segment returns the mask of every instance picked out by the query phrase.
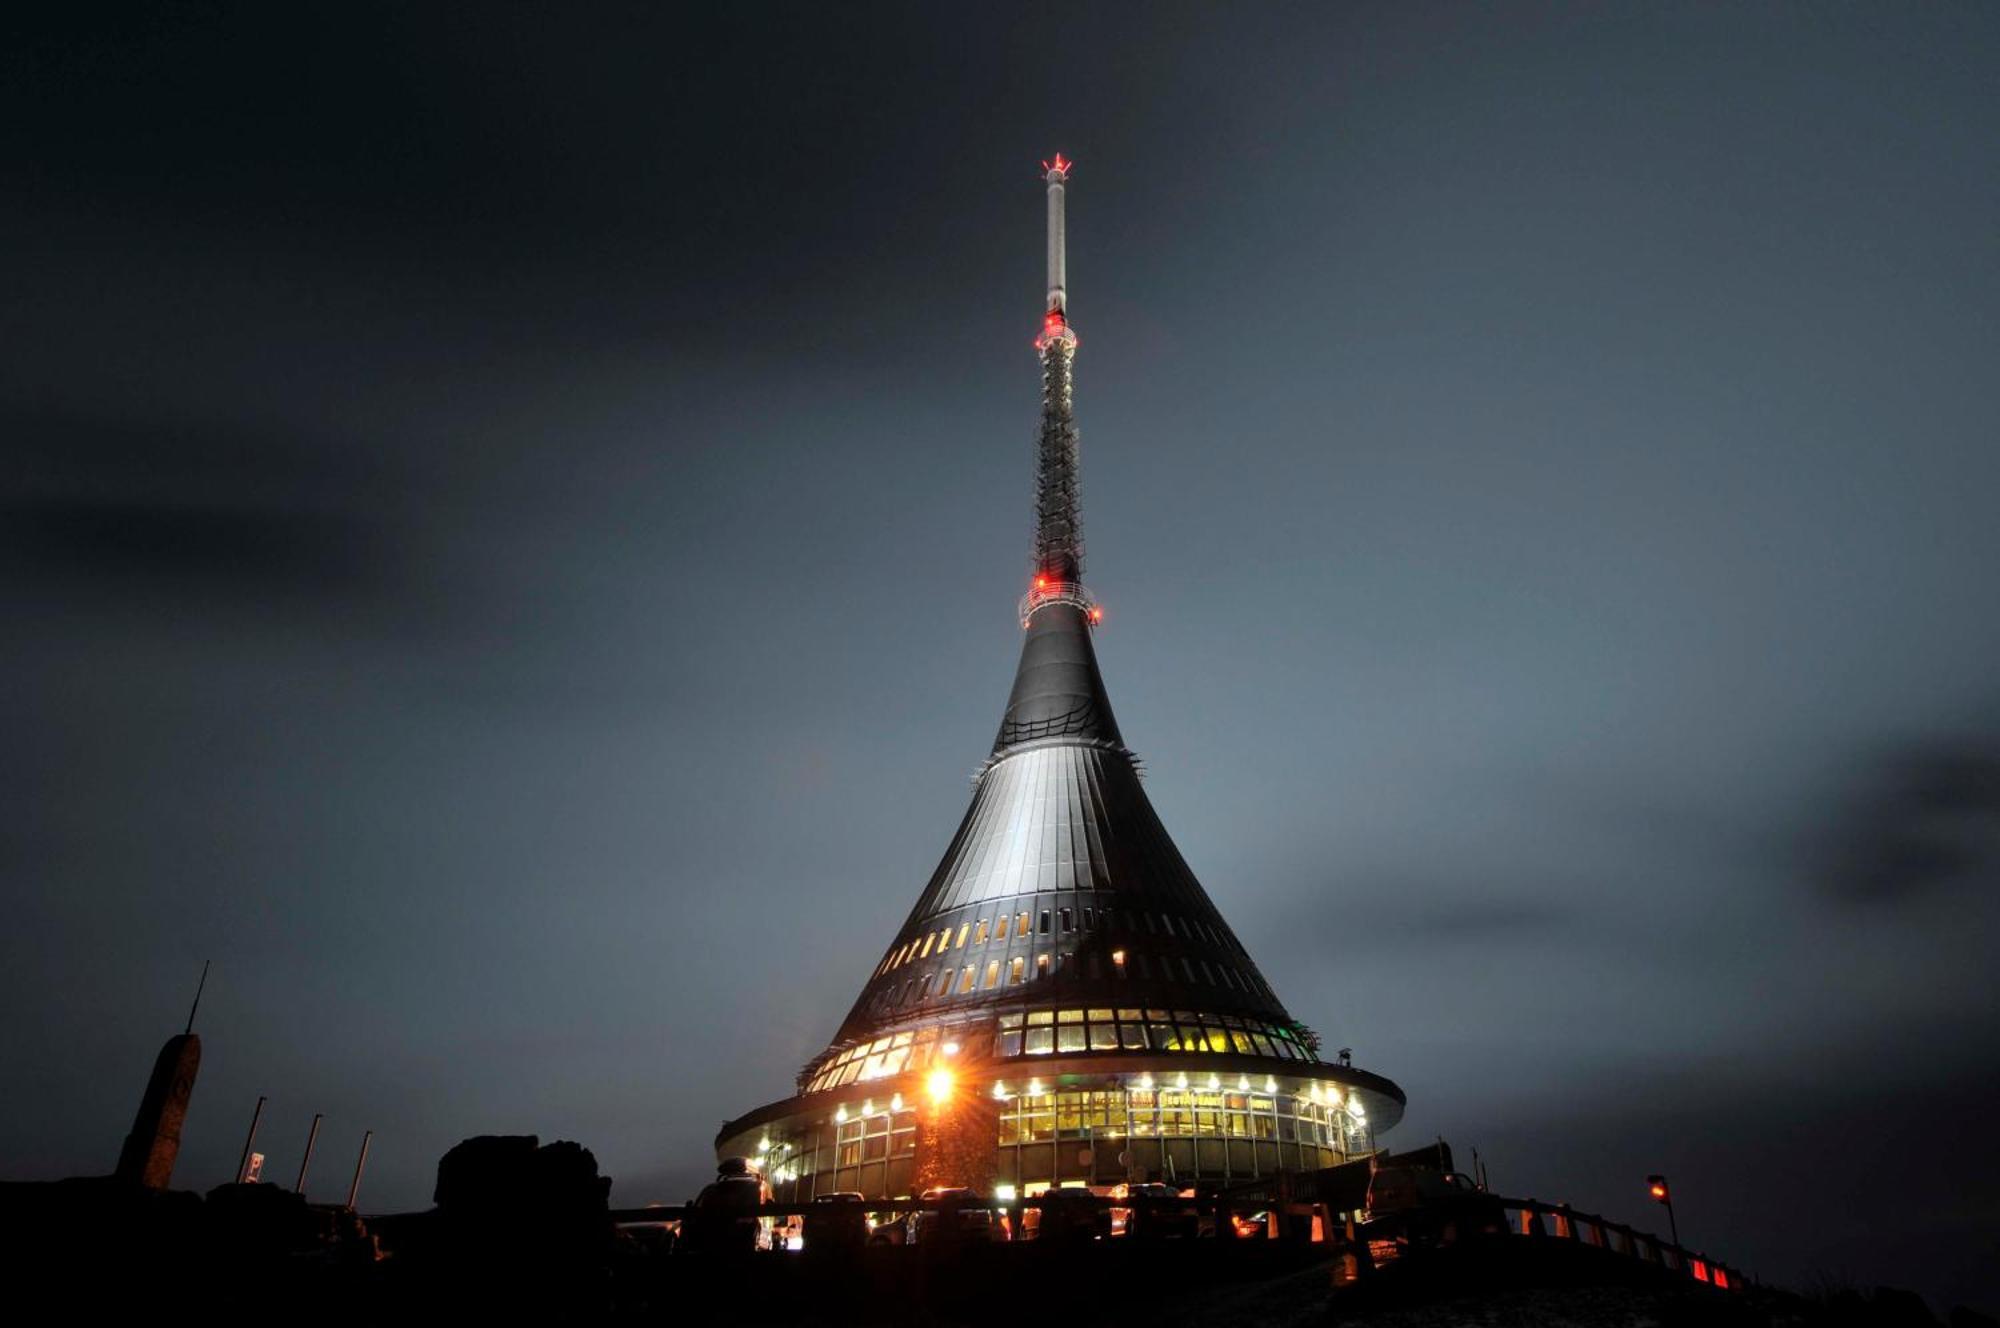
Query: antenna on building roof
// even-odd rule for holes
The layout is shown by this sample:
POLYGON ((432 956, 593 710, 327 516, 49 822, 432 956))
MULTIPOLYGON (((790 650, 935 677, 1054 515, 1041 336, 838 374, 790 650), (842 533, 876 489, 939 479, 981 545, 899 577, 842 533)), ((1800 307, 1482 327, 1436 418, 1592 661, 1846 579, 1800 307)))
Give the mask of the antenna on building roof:
POLYGON ((188 1018, 185 1033, 191 1035, 196 1012, 198 1007, 212 960, 205 960, 202 972, 188 1018))

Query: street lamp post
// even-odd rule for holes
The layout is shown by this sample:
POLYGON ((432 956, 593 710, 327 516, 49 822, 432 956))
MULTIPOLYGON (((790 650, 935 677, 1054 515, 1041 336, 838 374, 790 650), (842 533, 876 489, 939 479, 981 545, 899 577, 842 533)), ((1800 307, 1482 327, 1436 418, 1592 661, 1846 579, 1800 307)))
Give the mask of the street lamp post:
POLYGON ((1647 1181, 1649 1193, 1652 1198, 1666 1208, 1669 1219, 1671 1239, 1677 1250, 1681 1249, 1670 1188, 1666 1176, 1658 1174, 1648 1175, 1647 1181))

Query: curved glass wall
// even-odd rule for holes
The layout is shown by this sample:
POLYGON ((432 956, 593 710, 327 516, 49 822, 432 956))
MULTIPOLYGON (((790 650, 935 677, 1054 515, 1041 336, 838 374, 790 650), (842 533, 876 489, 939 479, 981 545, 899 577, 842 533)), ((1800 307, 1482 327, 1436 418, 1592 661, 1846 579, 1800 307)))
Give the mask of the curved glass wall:
MULTIPOLYGON (((1102 1187, 1147 1180, 1180 1185, 1221 1183, 1333 1166, 1373 1149, 1367 1122, 1344 1107, 1339 1093, 1315 1088, 1304 1092, 1271 1092, 1249 1079, 1187 1083, 1180 1077, 1153 1086, 1047 1089, 1031 1080, 1013 1092, 1004 1080, 990 1086, 997 1110, 995 1183, 1022 1187, 1073 1182, 1102 1187)), ((840 1109, 831 1120, 790 1133, 775 1125, 758 1150, 779 1199, 791 1201, 839 1191, 890 1198, 910 1194, 916 1149, 916 1116, 899 1097, 840 1109)))
POLYGON ((1311 1064, 1318 1063, 1318 1056, 1297 1028, 1251 1017, 1184 1010, 1130 1007, 1024 1009, 1002 1013, 995 1022, 955 1029, 932 1027, 900 1032, 838 1050, 806 1070, 802 1092, 816 1092, 930 1069, 939 1048, 956 1039, 990 1038, 990 1055, 997 1060, 1080 1053, 1159 1052, 1231 1053, 1311 1064))

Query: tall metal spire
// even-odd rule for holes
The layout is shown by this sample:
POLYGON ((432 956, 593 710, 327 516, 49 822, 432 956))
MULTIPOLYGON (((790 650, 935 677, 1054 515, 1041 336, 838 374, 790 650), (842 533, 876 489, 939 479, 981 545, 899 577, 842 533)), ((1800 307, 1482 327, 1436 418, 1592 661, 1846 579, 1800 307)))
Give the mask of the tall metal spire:
MULTIPOLYGON (((1070 599, 1088 609, 1081 585, 1083 553, 1078 476, 1078 441, 1072 413, 1072 363, 1078 340, 1067 322, 1064 194, 1072 165, 1058 153, 1052 162, 1043 162, 1047 187, 1047 303, 1042 330, 1035 343, 1042 362, 1042 407, 1037 460, 1035 562, 1036 581, 1030 600, 1070 599)), ((1025 606, 1024 621, 1039 604, 1033 602, 1025 606)))
POLYGON ((1061 737, 1123 747, 1090 643, 1090 630, 1101 614, 1081 579, 1084 549, 1081 530, 1078 438, 1073 416, 1072 364, 1078 342, 1066 315, 1065 188, 1073 164, 1059 154, 1046 163, 1048 292, 1042 330, 1035 343, 1042 365, 1042 396, 1036 467, 1034 569, 1030 586, 1018 609, 1027 637, 995 748, 996 755, 1021 743, 1061 737))

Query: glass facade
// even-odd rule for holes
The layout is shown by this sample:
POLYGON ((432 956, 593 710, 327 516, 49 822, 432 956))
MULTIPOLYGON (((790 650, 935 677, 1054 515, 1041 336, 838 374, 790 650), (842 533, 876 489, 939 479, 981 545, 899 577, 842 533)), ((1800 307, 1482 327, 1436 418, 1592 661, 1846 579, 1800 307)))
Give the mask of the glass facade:
MULTIPOLYGON (((1212 1079, 1190 1084, 1175 1080, 1141 1088, 1109 1081, 1098 1087, 1046 1087, 1031 1081, 1012 1091, 1004 1080, 984 1088, 998 1102, 994 1182, 1022 1187, 1070 1182, 1107 1186, 1123 1182, 1160 1181, 1178 1185, 1222 1183, 1336 1165, 1373 1148, 1367 1124, 1344 1108, 1339 1092, 1316 1086, 1269 1092, 1249 1076, 1216 1087, 1212 1079)), ((916 1115, 895 1097, 842 1108, 831 1118, 795 1131, 775 1126, 759 1147, 760 1158, 781 1200, 804 1200, 823 1193, 856 1192, 877 1198, 911 1194, 918 1137, 916 1115)))
POLYGON ((1217 1054, 1226 1053, 1313 1064, 1318 1058, 1296 1028, 1250 1017, 1175 1009, 1135 1007, 1023 1008, 1002 1013, 992 1022, 957 1028, 931 1027, 894 1033, 838 1050, 806 1070, 802 1091, 818 1092, 930 1069, 939 1047, 955 1038, 970 1045, 975 1037, 989 1040, 991 1057, 1000 1061, 1062 1054, 1161 1052, 1217 1054))

